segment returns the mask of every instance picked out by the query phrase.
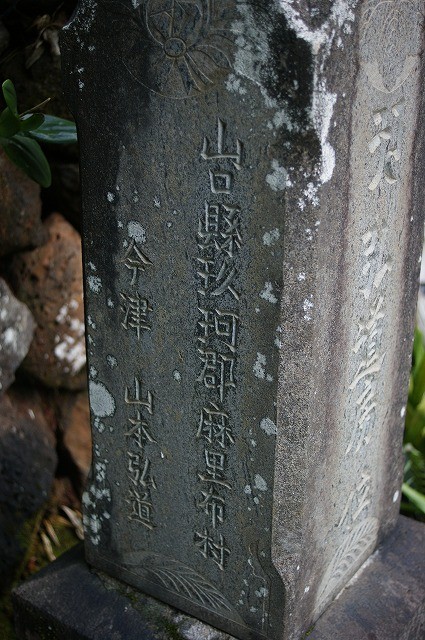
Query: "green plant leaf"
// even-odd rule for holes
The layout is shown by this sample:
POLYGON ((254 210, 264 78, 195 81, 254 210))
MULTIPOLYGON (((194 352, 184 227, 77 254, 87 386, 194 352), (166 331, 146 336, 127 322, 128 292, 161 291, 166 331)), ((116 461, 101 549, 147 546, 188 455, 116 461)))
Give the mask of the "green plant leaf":
POLYGON ((14 115, 8 107, 0 114, 0 137, 10 138, 14 135, 20 131, 21 122, 20 122, 19 118, 14 115))
POLYGON ((31 178, 44 187, 50 186, 51 182, 51 171, 47 160, 39 144, 34 140, 24 135, 17 134, 4 145, 4 149, 9 158, 31 178))
POLYGON ((410 394, 409 400, 413 406, 417 406, 421 401, 424 395, 425 391, 425 357, 422 356, 418 364, 415 363, 415 367, 413 373, 413 388, 410 394))
POLYGON ((21 118, 20 125, 20 132, 28 132, 38 128, 43 124, 45 118, 44 114, 36 113, 31 115, 21 118))
POLYGON ((416 490, 408 485, 407 483, 403 483, 402 488, 403 493, 410 501, 421 513, 425 514, 425 495, 416 490))
POLYGON ((30 136, 38 141, 56 144, 68 144, 77 142, 77 135, 75 123, 68 120, 49 115, 46 115, 43 124, 35 130, 30 132, 30 136))
POLYGON ((2 87, 2 92, 7 106, 13 114, 18 115, 17 104, 17 98, 15 89, 13 84, 11 80, 8 79, 3 82, 2 87))

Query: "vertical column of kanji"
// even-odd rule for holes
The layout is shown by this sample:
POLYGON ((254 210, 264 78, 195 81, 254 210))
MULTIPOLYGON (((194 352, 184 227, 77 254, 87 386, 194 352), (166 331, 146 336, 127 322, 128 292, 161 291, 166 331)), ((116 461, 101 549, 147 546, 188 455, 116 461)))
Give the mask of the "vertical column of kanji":
POLYGON ((242 167, 243 144, 237 139, 235 153, 227 152, 225 148, 226 124, 219 116, 217 126, 216 152, 208 138, 204 138, 201 156, 209 165, 206 178, 209 182, 211 197, 204 203, 204 211, 199 214, 197 241, 199 254, 197 258, 198 300, 199 319, 197 325, 198 352, 202 368, 197 380, 207 391, 196 435, 204 444, 204 470, 198 474, 200 489, 196 507, 205 514, 205 525, 203 529, 195 532, 195 543, 203 557, 212 561, 223 571, 230 552, 222 529, 226 516, 226 493, 233 488, 226 474, 229 449, 235 444, 234 431, 226 406, 228 390, 236 387, 236 359, 238 338, 240 293, 237 280, 236 255, 242 244, 240 225, 241 208, 232 198, 233 183, 242 167))
POLYGON ((339 512, 335 514, 335 524, 328 537, 340 540, 319 587, 317 612, 332 598, 374 549, 381 533, 397 518, 401 478, 400 456, 401 430, 405 409, 397 404, 392 394, 394 374, 398 366, 396 345, 406 330, 402 313, 399 291, 404 287, 405 265, 412 258, 405 252, 413 221, 410 211, 412 194, 412 153, 415 143, 415 125, 417 120, 420 61, 424 7, 418 0, 381 2, 369 0, 361 7, 359 28, 360 38, 360 70, 357 82, 356 107, 352 125, 352 135, 350 225, 350 247, 347 252, 346 305, 351 311, 348 325, 350 350, 344 375, 343 406, 339 428, 342 434, 339 473, 347 488, 338 498, 339 512), (392 478, 384 483, 384 477, 392 478))

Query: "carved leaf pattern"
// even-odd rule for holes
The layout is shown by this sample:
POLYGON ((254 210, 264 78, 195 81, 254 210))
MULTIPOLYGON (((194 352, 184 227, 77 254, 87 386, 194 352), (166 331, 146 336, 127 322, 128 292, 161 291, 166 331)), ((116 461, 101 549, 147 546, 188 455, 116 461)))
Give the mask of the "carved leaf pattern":
POLYGON ((373 547, 377 539, 378 527, 378 521, 374 518, 367 518, 351 531, 349 535, 346 539, 340 546, 334 556, 324 576, 319 593, 317 610, 323 605, 330 595, 334 593, 337 587, 343 587, 342 582, 345 577, 353 574, 355 570, 359 567, 362 561, 366 559, 368 553, 373 547))
POLYGON ((167 589, 175 592, 188 598, 193 599, 205 606, 216 610, 232 612, 232 608, 227 602, 225 598, 217 589, 189 567, 181 564, 172 562, 166 567, 161 567, 149 568, 149 574, 154 577, 167 589))

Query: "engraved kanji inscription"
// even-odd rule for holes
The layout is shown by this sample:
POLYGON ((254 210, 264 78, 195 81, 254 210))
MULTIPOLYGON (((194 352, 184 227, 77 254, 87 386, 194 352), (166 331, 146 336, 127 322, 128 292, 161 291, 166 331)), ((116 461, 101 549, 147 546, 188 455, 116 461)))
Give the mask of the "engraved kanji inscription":
POLYGON ((225 540, 222 534, 218 535, 217 537, 213 537, 205 527, 202 533, 195 533, 195 543, 204 558, 211 558, 219 568, 220 570, 224 570, 225 566, 225 562, 230 552, 230 550, 226 547, 225 540))
POLYGON ((132 275, 131 280, 131 285, 135 285, 139 272, 143 273, 147 266, 152 266, 152 263, 148 257, 144 253, 133 238, 124 256, 121 261, 131 272, 132 275))
POLYGON ((216 403, 210 402, 208 406, 204 407, 202 411, 197 434, 197 437, 202 437, 209 444, 214 445, 218 445, 223 449, 230 445, 235 443, 232 430, 229 424, 229 417, 227 413, 221 410, 216 403))
POLYGON ((135 331, 138 339, 139 340, 143 332, 151 330, 151 325, 148 321, 148 316, 152 309, 148 300, 138 293, 134 294, 122 293, 120 295, 122 302, 121 309, 124 314, 124 318, 121 324, 127 330, 131 329, 135 331))

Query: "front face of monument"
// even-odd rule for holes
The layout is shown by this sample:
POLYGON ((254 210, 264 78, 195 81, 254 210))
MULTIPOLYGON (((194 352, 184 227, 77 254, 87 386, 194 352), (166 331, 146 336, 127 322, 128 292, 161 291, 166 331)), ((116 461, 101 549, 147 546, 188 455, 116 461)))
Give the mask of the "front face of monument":
MULTIPOLYGON (((352 91, 357 67, 348 50, 357 36, 356 2, 340 2, 336 13, 329 2, 314 14, 310 32, 295 34, 298 21, 291 3, 152 0, 85 0, 64 36, 64 59, 81 141, 87 329, 94 454, 92 480, 84 498, 87 558, 93 565, 240 638, 277 640, 299 632, 298 622, 291 627, 292 611, 298 606, 307 625, 340 585, 339 548, 353 556, 350 540, 362 550, 347 569, 353 573, 376 543, 379 522, 369 505, 374 504, 362 469, 356 467, 353 488, 345 477, 361 449, 360 440, 334 443, 333 471, 338 454, 343 459, 345 500, 335 499, 328 520, 313 498, 306 512, 302 493, 312 484, 320 497, 330 485, 322 461, 308 459, 308 425, 315 427, 310 450, 319 452, 322 426, 309 423, 317 391, 328 392, 329 380, 321 379, 310 347, 324 343, 314 335, 314 285, 320 187, 331 184, 335 219, 342 200, 331 179, 333 172, 348 172, 350 157, 346 148, 339 167, 327 138, 336 96, 316 79, 313 56, 322 47, 347 61, 347 91, 352 91), (356 506, 342 513, 351 491, 359 491, 356 506), (300 541, 305 533, 311 552, 301 552, 300 541), (319 567, 314 581, 306 581, 312 566, 319 567), (334 40, 337 25, 341 46, 334 40), (281 290, 287 285, 284 308, 281 290)), ((361 257, 376 240, 377 225, 369 234, 357 225, 347 227, 353 252, 361 257)), ((392 112, 379 115, 383 133, 376 133, 371 154, 387 144, 385 119, 399 117, 396 95, 392 112)), ((391 184, 397 153, 392 147, 383 154, 383 186, 391 184)), ((416 50, 405 55, 408 66, 398 75, 404 83, 414 72, 416 50)), ((388 263, 375 265, 379 282, 399 271, 388 263)), ((344 375, 336 367, 335 394, 346 394, 344 375)), ((371 309, 380 321, 384 318, 381 298, 373 297, 371 309)), ((380 82, 380 70, 366 54, 370 77, 380 82)), ((335 244, 335 274, 347 238, 335 244)), ((373 175, 368 194, 380 187, 373 175)), ((420 15, 410 2, 407 15, 420 15)), ((379 202, 371 212, 378 220, 379 202)), ((371 18, 363 6, 363 21, 371 18)), ((363 387, 358 397, 369 399, 363 387)))

